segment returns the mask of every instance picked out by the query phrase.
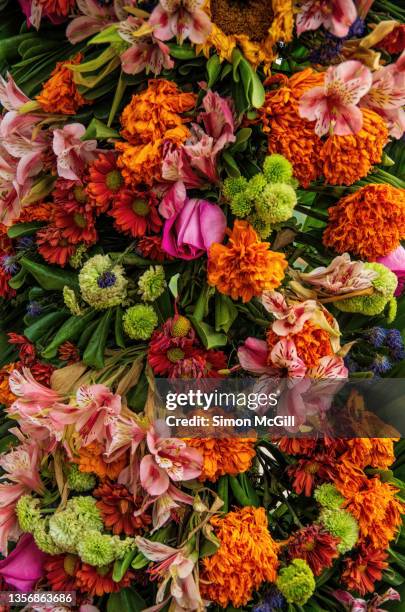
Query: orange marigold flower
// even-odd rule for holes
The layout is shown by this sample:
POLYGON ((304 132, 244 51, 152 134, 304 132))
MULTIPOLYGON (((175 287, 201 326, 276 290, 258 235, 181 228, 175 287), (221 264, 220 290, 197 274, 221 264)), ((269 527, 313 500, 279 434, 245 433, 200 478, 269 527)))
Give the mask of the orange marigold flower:
POLYGON ((381 161, 383 149, 388 140, 388 129, 384 120, 376 113, 367 109, 362 109, 363 121, 362 129, 356 135, 340 136, 329 136, 319 152, 319 156, 322 163, 322 172, 327 182, 332 185, 351 185, 368 174, 373 166, 381 161))
POLYGON ((147 89, 133 96, 130 102, 124 109, 121 116, 121 123, 123 128, 121 133, 124 138, 132 144, 152 143, 166 136, 167 132, 182 125, 185 121, 180 114, 193 108, 197 99, 196 95, 192 93, 182 93, 174 82, 161 79, 154 79, 149 81, 147 89))
POLYGON ((36 202, 38 203, 31 204, 23 208, 20 216, 18 220, 19 223, 23 223, 35 221, 46 221, 48 222, 56 208, 56 204, 47 202, 46 203, 36 202))
POLYGON ((254 591, 258 589, 263 582, 275 582, 277 574, 279 545, 273 540, 269 532, 265 509, 248 506, 229 513, 222 518, 217 516, 210 519, 220 543, 220 547, 214 555, 203 559, 200 588, 202 596, 216 603, 225 608, 230 603, 236 608, 246 605, 251 599, 254 591))
POLYGON ((118 582, 114 581, 112 577, 113 568, 104 566, 98 567, 93 566, 83 563, 81 567, 77 572, 76 577, 76 582, 79 589, 83 592, 91 596, 98 596, 100 597, 107 593, 113 593, 118 592, 129 586, 134 576, 134 575, 131 571, 127 571, 123 578, 118 582))
POLYGON ((12 372, 17 368, 17 364, 11 363, 4 366, 0 370, 0 403, 7 407, 11 405, 17 398, 11 391, 9 385, 9 377, 12 372))
POLYGON ((329 208, 329 223, 323 235, 323 244, 339 253, 350 252, 368 261, 374 261, 379 257, 385 256, 399 246, 401 240, 405 238, 405 190, 396 188, 387 184, 370 184, 362 187, 357 191, 339 200, 336 206, 329 208))
POLYGON ((73 59, 62 62, 58 62, 50 77, 43 87, 41 92, 36 98, 44 111, 48 113, 59 113, 67 115, 72 115, 76 114, 79 108, 85 104, 89 103, 79 93, 76 85, 73 79, 73 73, 67 66, 71 64, 79 64, 83 58, 82 54, 78 53, 73 59))
POLYGON ((368 466, 380 469, 387 469, 395 462, 394 447, 394 439, 390 438, 354 438, 346 441, 348 449, 344 454, 342 458, 347 458, 354 464, 360 468, 364 468, 368 466))
POLYGON ((252 460, 256 453, 254 447, 256 439, 248 438, 187 438, 187 445, 197 449, 203 454, 203 466, 201 474, 199 478, 200 481, 209 480, 213 482, 217 481, 219 477, 227 474, 233 476, 246 471, 251 467, 252 460))
POLYGON ((282 85, 279 89, 267 91, 264 105, 258 112, 263 125, 263 131, 268 134, 268 149, 270 153, 279 153, 286 157, 293 165, 294 175, 305 188, 321 174, 321 164, 319 158, 319 151, 322 145, 322 140, 314 133, 314 123, 300 117, 298 110, 299 100, 303 93, 316 86, 323 85, 324 75, 309 68, 295 74, 289 79, 284 75, 278 75, 268 80, 265 84, 270 84, 279 81, 282 85))
POLYGON ((79 466, 79 471, 87 473, 94 473, 101 479, 108 478, 112 480, 116 480, 122 470, 127 464, 127 457, 125 454, 116 460, 108 463, 104 461, 103 456, 104 449, 103 449, 102 445, 96 442, 93 442, 85 447, 81 447, 78 452, 79 457, 75 461, 79 466))
POLYGON ((278 444, 281 450, 286 453, 290 455, 302 455, 308 457, 312 456, 313 452, 314 452, 317 445, 317 440, 310 438, 294 438, 284 437, 279 440, 278 444))
POLYGON ((373 548, 369 546, 361 545, 351 556, 345 559, 344 564, 344 570, 342 574, 342 580, 347 587, 351 590, 358 591, 362 597, 368 593, 373 593, 375 582, 381 580, 382 576, 382 571, 388 567, 386 560, 388 555, 385 551, 373 548))
POLYGON ((345 506, 359 523, 360 537, 363 542, 367 537, 373 547, 384 549, 388 547, 390 541, 394 539, 398 530, 402 523, 401 513, 405 512, 405 505, 395 497, 399 490, 388 483, 381 481, 378 476, 370 479, 364 478, 360 487, 350 492, 346 489, 342 490, 338 482, 334 482, 338 489, 346 498, 345 506))
POLYGON ((284 272, 288 264, 283 254, 269 250, 269 243, 261 242, 257 234, 247 221, 236 220, 232 231, 228 230, 229 239, 226 245, 218 243, 212 244, 209 250, 208 267, 208 280, 209 284, 216 287, 220 292, 230 296, 234 299, 242 298, 242 302, 248 302, 255 296, 261 295, 264 290, 272 290, 279 286, 284 277, 284 272))

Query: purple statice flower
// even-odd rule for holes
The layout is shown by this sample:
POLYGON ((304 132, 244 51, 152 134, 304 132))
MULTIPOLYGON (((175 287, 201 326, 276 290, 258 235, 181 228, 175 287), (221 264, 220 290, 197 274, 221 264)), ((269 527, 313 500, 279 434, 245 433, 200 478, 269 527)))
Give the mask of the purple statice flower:
POLYGON ((274 588, 267 594, 263 600, 253 607, 252 612, 272 612, 277 610, 282 609, 285 603, 285 599, 278 589, 274 588))
POLYGON ((107 271, 99 275, 97 282, 97 283, 100 288, 106 288, 110 287, 114 285, 116 281, 116 276, 113 272, 107 271))
POLYGON ((42 308, 41 304, 35 301, 30 301, 27 305, 27 314, 30 316, 35 317, 39 316, 42 312, 42 308))
POLYGON ((389 358, 385 355, 377 354, 374 359, 370 367, 370 369, 375 375, 380 376, 385 374, 390 371, 392 367, 392 363, 389 358))
POLYGON ((348 34, 343 40, 345 40, 353 38, 361 38, 364 34, 366 29, 365 24, 365 22, 359 17, 357 17, 350 27, 348 34))
POLYGON ((358 363, 349 355, 347 355, 344 359, 344 363, 349 372, 349 373, 353 373, 359 371, 360 367, 358 363))
POLYGON ((13 256, 5 255, 0 259, 0 264, 4 271, 11 275, 14 275, 19 271, 20 267, 19 265, 13 256))
POLYGON ((365 338, 373 347, 378 348, 382 347, 385 341, 387 333, 387 330, 381 327, 376 326, 368 330, 363 334, 365 338))
POLYGON ((34 244, 34 238, 31 236, 24 236, 17 240, 16 249, 19 251, 24 251, 30 249, 34 244))
POLYGON ((390 350, 391 355, 394 360, 399 361, 405 358, 405 348, 403 339, 400 330, 396 329, 391 329, 387 331, 386 340, 386 345, 390 350))

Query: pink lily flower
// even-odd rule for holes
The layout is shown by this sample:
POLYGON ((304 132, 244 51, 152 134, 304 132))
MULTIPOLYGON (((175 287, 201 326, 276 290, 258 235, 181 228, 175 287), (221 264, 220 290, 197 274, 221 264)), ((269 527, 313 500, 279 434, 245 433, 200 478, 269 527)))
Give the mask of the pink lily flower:
POLYGON ((87 164, 95 159, 99 151, 97 148, 97 140, 80 140, 86 131, 85 126, 79 123, 66 124, 62 129, 53 130, 53 150, 57 158, 57 172, 60 177, 70 180, 80 180, 83 172, 87 164))
POLYGON ((360 100, 360 105, 374 111, 383 117, 388 124, 390 135, 397 139, 403 136, 405 129, 405 111, 402 109, 405 104, 405 50, 395 63, 389 65, 381 68, 373 73, 373 78, 371 87, 367 94, 360 100))
POLYGON ((169 191, 159 206, 159 211, 166 219, 163 230, 162 247, 166 252, 175 257, 187 260, 196 259, 205 253, 214 242, 220 242, 224 239, 226 227, 226 217, 219 206, 205 200, 195 199, 188 199, 184 185, 177 182, 169 191))
POLYGON ((317 30, 321 25, 337 37, 345 37, 348 33, 350 27, 357 17, 357 12, 353 0, 303 0, 300 4, 300 11, 297 16, 296 20, 297 32, 298 36, 305 31, 310 30, 317 30))
POLYGON ((147 434, 147 443, 148 449, 151 454, 143 457, 140 466, 140 480, 143 488, 152 496, 160 496, 168 490, 171 480, 177 482, 186 480, 190 480, 199 476, 201 472, 203 459, 201 454, 196 449, 188 447, 184 441, 174 438, 160 438, 152 427, 147 434))
POLYGON ((23 534, 18 542, 17 546, 7 558, 0 561, 0 575, 8 585, 15 587, 18 591, 25 592, 29 592, 33 590, 35 585, 44 574, 44 562, 47 557, 47 555, 37 547, 31 534, 23 534))
POLYGON ((398 284, 397 288, 395 292, 395 296, 401 296, 405 288, 405 250, 403 246, 398 246, 394 251, 383 257, 378 258, 377 262, 383 264, 393 272, 395 273, 398 279, 398 284))
POLYGON ((0 466, 5 472, 0 479, 5 479, 24 486, 30 491, 34 491, 40 494, 45 490, 39 474, 39 464, 42 457, 42 453, 37 443, 32 441, 28 443, 26 442, 9 451, 0 455, 0 466))
POLYGON ((152 576, 161 580, 156 598, 157 605, 148 609, 156 611, 161 609, 172 597, 176 606, 175 610, 189 610, 191 611, 204 609, 198 586, 194 578, 193 574, 195 566, 198 561, 198 556, 197 552, 192 550, 190 544, 178 549, 173 548, 164 544, 150 541, 138 535, 135 539, 138 548, 149 560, 159 563, 149 572, 152 576), (167 587, 170 582, 170 594, 168 598, 164 600, 167 587))
POLYGON ((9 385, 12 393, 20 398, 13 403, 10 408, 10 414, 29 416, 33 416, 42 411, 50 408, 62 401, 62 397, 57 393, 51 389, 37 382, 33 377, 29 369, 23 368, 21 372, 14 370, 9 377, 9 385))
POLYGON ((350 60, 335 66, 330 66, 326 72, 323 87, 314 87, 302 95, 299 104, 299 113, 301 117, 316 122, 315 129, 316 134, 321 137, 329 132, 339 136, 349 135, 358 133, 362 127, 363 119, 361 111, 357 105, 360 100, 369 90, 372 84, 372 75, 370 70, 358 60, 350 60))
POLYGON ((126 486, 133 494, 136 498, 138 489, 139 477, 139 459, 136 454, 139 446, 146 436, 146 429, 141 427, 134 419, 132 419, 119 415, 108 425, 106 448, 104 457, 107 463, 114 461, 129 451, 129 462, 119 475, 118 481, 126 486))
POLYGON ((376 278, 377 274, 373 271, 366 268, 363 262, 359 261, 351 261, 348 252, 336 257, 335 257, 327 267, 319 267, 313 270, 309 273, 299 273, 298 277, 307 284, 322 289, 328 294, 340 294, 363 290, 372 286, 372 281, 376 278))
POLYGON ((304 377, 307 369, 303 361, 298 356, 296 347, 294 341, 285 337, 276 343, 270 354, 270 359, 274 366, 283 370, 286 370, 289 378, 300 378, 304 377))
POLYGON ((265 374, 270 376, 276 372, 268 363, 268 347, 266 341, 257 339, 249 336, 245 341, 243 345, 239 348, 237 353, 240 365, 245 370, 252 373, 261 375, 265 374))
POLYGON ((234 108, 232 99, 221 97, 218 93, 208 90, 204 98, 202 103, 204 111, 200 113, 198 120, 203 121, 206 133, 210 136, 215 139, 216 150, 218 151, 224 148, 227 144, 235 142, 236 138, 234 133, 235 129, 234 108))
POLYGON ((307 300, 296 305, 289 306, 281 293, 273 291, 264 291, 261 297, 262 305, 277 319, 272 325, 272 330, 279 336, 287 336, 301 331, 304 325, 314 314, 317 308, 317 303, 313 300, 307 300))
POLYGON ((77 0, 76 4, 82 15, 75 17, 69 24, 66 30, 66 36, 71 44, 76 44, 100 32, 118 20, 114 10, 114 6, 110 6, 106 4, 102 5, 95 0, 77 0))
POLYGON ((212 24, 207 14, 202 8, 205 2, 204 0, 160 0, 159 4, 154 9, 149 19, 149 24, 155 27, 155 36, 161 40, 166 41, 176 37, 179 44, 182 44, 187 37, 192 43, 201 44, 205 43, 212 29, 212 24))
POLYGON ((134 35, 138 30, 142 30, 144 24, 143 20, 130 16, 126 21, 122 22, 118 28, 118 32, 123 40, 129 43, 130 47, 125 52, 121 54, 121 65, 124 72, 128 74, 138 74, 144 70, 148 75, 150 71, 156 76, 160 74, 163 69, 170 69, 174 67, 174 62, 170 56, 170 51, 168 46, 163 42, 154 36, 153 31, 144 35, 134 35))

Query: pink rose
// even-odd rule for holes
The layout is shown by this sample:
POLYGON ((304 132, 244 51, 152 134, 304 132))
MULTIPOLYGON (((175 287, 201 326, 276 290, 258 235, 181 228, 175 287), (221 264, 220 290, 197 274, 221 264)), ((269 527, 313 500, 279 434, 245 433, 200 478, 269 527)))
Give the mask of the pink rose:
POLYGON ((380 257, 377 261, 385 266, 395 273, 398 279, 398 285, 394 296, 399 296, 403 293, 405 286, 405 251, 404 247, 400 246, 393 251, 384 257, 380 257))
POLYGON ((24 592, 32 591, 36 583, 43 575, 43 563, 46 558, 46 554, 37 547, 31 534, 23 534, 13 552, 7 558, 0 561, 0 576, 2 576, 6 583, 14 587, 18 590, 24 592))

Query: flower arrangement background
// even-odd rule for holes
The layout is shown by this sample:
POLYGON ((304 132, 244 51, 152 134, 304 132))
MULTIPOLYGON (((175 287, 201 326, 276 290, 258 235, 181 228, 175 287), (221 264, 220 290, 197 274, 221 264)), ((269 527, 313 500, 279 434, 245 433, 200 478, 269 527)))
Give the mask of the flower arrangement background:
MULTIPOLYGON (((405 378, 405 150, 405 10, 389 0, 163 0, 159 2, 76 0, 0 0, 0 396, 0 591, 75 591, 80 612, 131 610, 293 612, 402 610, 405 596, 405 444, 394 428, 377 419, 361 395, 352 390, 338 416, 352 437, 310 436, 301 394, 321 430, 330 404, 304 386, 308 378, 329 385, 348 379, 405 378), (269 376, 286 379, 289 391, 282 410, 295 416, 297 428, 286 437, 172 438, 159 429, 154 412, 155 379, 232 379, 249 376, 264 385, 269 376)), ((61 601, 50 610, 69 610, 61 601)), ((33 602, 25 609, 43 610, 33 602)))

